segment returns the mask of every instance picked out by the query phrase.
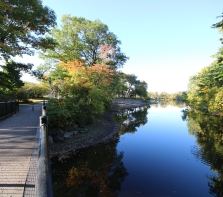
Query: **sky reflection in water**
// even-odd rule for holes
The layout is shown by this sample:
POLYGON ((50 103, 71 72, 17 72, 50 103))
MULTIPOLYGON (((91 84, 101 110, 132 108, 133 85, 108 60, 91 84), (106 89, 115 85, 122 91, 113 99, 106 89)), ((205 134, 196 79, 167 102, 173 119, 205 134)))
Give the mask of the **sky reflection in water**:
POLYGON ((170 106, 163 108, 160 107, 156 108, 152 106, 148 111, 147 117, 148 121, 146 125, 137 128, 137 132, 133 134, 126 133, 120 137, 120 141, 117 147, 118 151, 124 151, 124 156, 123 161, 129 174, 122 186, 121 192, 119 192, 119 196, 179 196, 183 197, 194 196, 213 196, 209 194, 208 180, 206 177, 207 174, 213 174, 209 169, 211 167, 201 162, 190 152, 196 144, 196 138, 188 133, 187 122, 182 120, 181 115, 182 115, 181 108, 170 106))

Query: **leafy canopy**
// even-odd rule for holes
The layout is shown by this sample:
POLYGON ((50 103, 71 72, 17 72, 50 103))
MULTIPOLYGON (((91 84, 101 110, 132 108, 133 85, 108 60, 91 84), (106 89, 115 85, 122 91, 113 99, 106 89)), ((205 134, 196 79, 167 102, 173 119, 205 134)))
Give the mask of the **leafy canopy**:
POLYGON ((50 77, 51 81, 51 85, 52 91, 54 96, 58 96, 59 100, 58 101, 51 99, 50 103, 50 107, 48 107, 49 121, 50 126, 59 126, 55 124, 66 126, 71 125, 75 123, 81 125, 92 122, 96 115, 102 113, 106 107, 110 105, 113 99, 111 86, 115 72, 106 65, 96 64, 90 67, 85 67, 84 63, 77 60, 74 61, 66 63, 62 62, 57 66, 56 70, 52 71, 49 76, 45 75, 46 78, 50 77), (54 105, 59 106, 55 112, 54 105), (66 124, 64 120, 63 116, 66 116, 66 124))
POLYGON ((110 66, 113 70, 118 68, 125 64, 128 59, 121 51, 120 47, 121 41, 119 41, 116 35, 109 31, 108 26, 99 21, 100 20, 91 21, 81 17, 72 17, 68 15, 64 15, 62 19, 62 24, 61 29, 57 28, 53 28, 52 34, 53 38, 57 41, 57 45, 54 49, 50 49, 45 53, 43 53, 39 56, 46 59, 51 59, 66 62, 76 60, 83 61, 86 67, 91 66, 95 64, 106 64, 110 66))
POLYGON ((23 54, 32 55, 34 54, 34 49, 40 49, 53 48, 55 44, 53 38, 49 37, 44 37, 45 34, 50 33, 51 28, 56 25, 56 17, 54 11, 47 7, 43 6, 41 0, 1 0, 0 5, 0 58, 1 62, 0 69, 0 90, 1 94, 7 94, 14 91, 23 85, 23 83, 20 79, 21 75, 21 71, 30 71, 33 65, 31 64, 25 64, 12 61, 12 57, 18 56, 22 56, 23 54))
MULTIPOLYGON (((223 115, 223 47, 221 47, 218 52, 214 55, 213 56, 215 59, 213 63, 209 66, 204 68, 196 75, 190 78, 188 89, 188 101, 190 105, 201 110, 205 112, 212 113, 218 115, 223 115)), ((221 34, 223 31, 223 20, 221 20, 221 21, 217 23, 212 25, 213 28, 218 28, 221 34)), ((223 17, 223 14, 222 16, 219 17, 223 17)))
POLYGON ((54 11, 47 7, 43 6, 41 0, 2 0, 0 6, 0 57, 3 58, 8 59, 12 56, 20 55, 20 56, 24 54, 33 55, 31 48, 38 49, 51 48, 54 46, 54 42, 52 38, 46 37, 41 37, 50 31, 50 28, 56 25, 56 17, 54 11))

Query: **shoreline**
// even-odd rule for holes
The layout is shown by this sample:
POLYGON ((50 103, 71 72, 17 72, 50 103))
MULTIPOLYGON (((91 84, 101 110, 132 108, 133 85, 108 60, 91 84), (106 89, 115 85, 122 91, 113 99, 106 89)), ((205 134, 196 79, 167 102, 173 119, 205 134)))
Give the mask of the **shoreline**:
POLYGON ((107 110, 101 115, 96 118, 93 124, 89 125, 85 130, 84 132, 78 132, 78 134, 74 135, 69 139, 68 139, 61 143, 57 143, 49 144, 50 155, 51 159, 53 157, 57 157, 61 160, 69 157, 69 155, 82 148, 84 148, 111 140, 117 137, 116 135, 119 129, 119 126, 113 118, 114 114, 118 111, 129 108, 138 107, 147 105, 151 104, 151 103, 136 99, 116 99, 111 110, 107 110))

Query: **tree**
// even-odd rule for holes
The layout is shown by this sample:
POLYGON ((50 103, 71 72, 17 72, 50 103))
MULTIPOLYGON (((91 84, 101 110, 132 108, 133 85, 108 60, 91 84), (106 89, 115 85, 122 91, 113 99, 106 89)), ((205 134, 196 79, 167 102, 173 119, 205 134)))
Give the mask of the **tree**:
POLYGON ((168 100, 169 98, 169 94, 166 92, 164 91, 160 93, 159 98, 161 100, 168 100))
POLYGON ((27 72, 31 70, 33 64, 24 64, 15 62, 10 59, 13 57, 18 56, 22 56, 23 54, 32 55, 34 54, 34 49, 40 49, 53 48, 55 44, 53 38, 49 37, 43 37, 45 34, 50 32, 51 27, 56 26, 56 17, 53 11, 47 7, 43 6, 41 0, 31 0, 33 1, 25 0, 2 0, 0 3, 0 58, 3 63, 0 66, 0 91, 4 93, 15 90, 15 88, 20 88, 23 84, 20 79, 22 70, 27 72))
POLYGON ((116 83, 117 90, 116 90, 118 98, 119 97, 125 97, 126 93, 128 89, 127 84, 126 86, 126 82, 127 82, 125 77, 125 73, 121 72, 119 72, 117 77, 118 79, 116 83))
POLYGON ((54 46, 54 42, 52 38, 48 37, 44 38, 40 36, 49 33, 51 27, 56 26, 56 17, 53 11, 47 7, 43 6, 41 0, 31 0, 33 1, 25 0, 16 1, 12 0, 2 0, 0 6, 0 36, 1 34, 0 43, 0 56, 6 59, 20 55, 20 56, 24 54, 33 55, 31 48, 38 49, 52 48, 54 46))
POLYGON ((186 100, 186 94, 187 96, 186 92, 175 92, 177 93, 172 93, 169 95, 169 99, 171 100, 186 101, 185 98, 186 100))
POLYGON ((23 81, 20 79, 21 75, 21 71, 23 71, 27 72, 27 70, 31 69, 32 65, 30 64, 25 64, 17 63, 13 61, 8 61, 5 66, 4 64, 2 67, 2 71, 0 71, 0 96, 0 100, 3 100, 16 99, 16 95, 13 92, 17 90, 20 87, 24 85, 23 81))
POLYGON ((2 72, 0 72, 0 81, 2 82, 1 85, 0 89, 4 90, 8 89, 9 90, 13 90, 17 88, 22 86, 23 84, 23 83, 20 79, 21 75, 20 71, 26 71, 29 69, 31 69, 32 65, 30 64, 25 65, 20 63, 17 63, 13 61, 11 61, 6 64, 7 65, 2 66, 2 72))
MULTIPOLYGON (((223 47, 221 47, 218 52, 214 55, 213 56, 215 59, 213 63, 209 66, 204 68, 196 75, 190 78, 188 89, 188 90, 187 98, 189 105, 194 107, 205 112, 212 113, 216 115, 223 115, 223 95, 222 91, 223 81, 223 47)), ((211 26, 214 28, 218 28, 222 33, 223 27, 223 20, 221 20, 221 21, 211 26)), ((223 14, 222 16, 219 17, 223 17, 223 14)))
POLYGON ((188 93, 188 99, 189 105, 190 105, 203 111, 212 113, 216 113, 220 114, 222 109, 221 105, 222 101, 222 92, 221 94, 222 89, 223 81, 222 83, 223 78, 222 74, 223 70, 223 67, 216 62, 218 61, 216 61, 209 66, 202 69, 197 75, 190 78, 188 93))
POLYGON ((157 92, 148 92, 148 95, 151 100, 158 100, 159 98, 159 93, 157 92))
POLYGON ((29 98, 38 98, 43 97, 43 96, 48 94, 49 92, 49 87, 45 84, 41 83, 37 83, 25 82, 23 86, 16 91, 16 96, 20 101, 24 101, 24 102, 28 101, 29 98))
POLYGON ((126 84, 127 88, 128 88, 126 93, 127 97, 132 97, 130 96, 135 95, 135 91, 136 85, 137 84, 140 82, 137 80, 137 76, 133 74, 125 74, 124 76, 126 80, 126 84))
POLYGON ((104 24, 99 20, 91 21, 81 17, 72 17, 68 15, 64 15, 62 19, 62 29, 54 28, 52 34, 53 37, 57 42, 56 48, 52 50, 50 49, 45 52, 47 53, 41 53, 40 56, 45 59, 51 59, 64 62, 72 61, 76 60, 84 62, 85 66, 89 67, 96 64, 105 64, 110 66, 114 70, 115 70, 125 64, 128 59, 121 51, 120 47, 121 41, 118 40, 116 35, 109 31, 108 26, 104 24))
POLYGON ((148 99, 149 97, 148 98, 147 88, 148 86, 146 82, 144 81, 139 81, 139 82, 136 87, 135 90, 135 94, 139 95, 141 98, 148 99))
MULTIPOLYGON (((222 18, 222 20, 217 23, 213 24, 212 27, 213 28, 218 28, 219 30, 219 32, 223 33, 223 20, 222 18)), ((222 15, 217 17, 218 18, 222 17, 223 18, 223 13, 222 14, 222 15)), ((221 37, 220 41, 221 39, 221 41, 223 45, 223 40, 221 37)))
POLYGON ((64 63, 60 63, 57 67, 55 71, 51 71, 50 76, 52 80, 52 88, 56 95, 60 94, 60 100, 56 101, 55 100, 49 101, 49 105, 47 109, 49 117, 49 126, 69 126, 75 123, 80 126, 92 122, 97 114, 100 114, 104 112, 104 109, 110 106, 114 98, 113 90, 111 85, 112 85, 114 78, 115 72, 109 68, 109 66, 101 64, 96 64, 90 67, 85 67, 84 63, 77 60, 76 61, 64 63), (64 117, 66 117, 66 122, 64 122, 64 117))
POLYGON ((119 79, 117 84, 117 88, 116 92, 118 96, 122 95, 122 97, 130 97, 134 96, 137 97, 137 95, 141 98, 148 99, 147 87, 148 87, 147 83, 144 81, 137 80, 137 76, 133 74, 131 74, 119 73, 119 79))

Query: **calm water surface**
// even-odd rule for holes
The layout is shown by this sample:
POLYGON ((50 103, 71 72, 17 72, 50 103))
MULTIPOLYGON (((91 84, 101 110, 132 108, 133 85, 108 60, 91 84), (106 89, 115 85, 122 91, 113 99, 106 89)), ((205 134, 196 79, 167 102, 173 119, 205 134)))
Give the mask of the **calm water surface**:
POLYGON ((115 140, 80 150, 70 158, 62 162, 58 161, 54 157, 52 167, 53 172, 54 192, 54 196, 81 196, 92 197, 96 196, 109 197, 117 196, 122 197, 208 197, 210 196, 223 197, 223 120, 215 117, 208 117, 194 111, 182 112, 183 106, 159 105, 152 105, 151 108, 146 107, 124 110, 116 115, 116 119, 121 126, 115 140))

